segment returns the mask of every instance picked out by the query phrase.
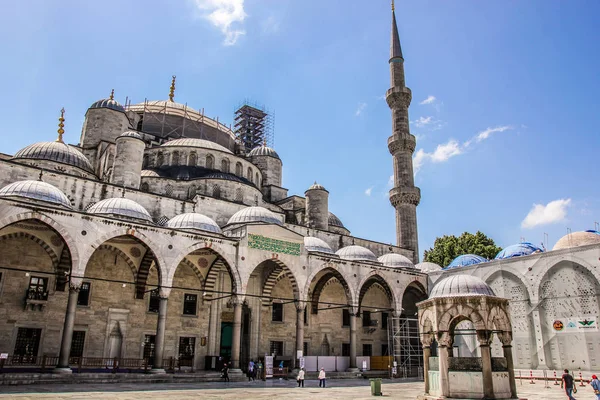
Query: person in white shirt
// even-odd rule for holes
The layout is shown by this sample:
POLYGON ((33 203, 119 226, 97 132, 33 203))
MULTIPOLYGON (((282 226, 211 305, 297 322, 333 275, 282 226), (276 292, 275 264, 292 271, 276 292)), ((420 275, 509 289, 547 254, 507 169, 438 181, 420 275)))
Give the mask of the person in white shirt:
POLYGON ((321 369, 318 376, 319 382, 319 387, 321 387, 325 388, 326 386, 326 375, 323 367, 321 369))
POLYGON ((297 381, 298 383, 298 387, 304 387, 305 373, 304 369, 302 367, 298 373, 297 381))

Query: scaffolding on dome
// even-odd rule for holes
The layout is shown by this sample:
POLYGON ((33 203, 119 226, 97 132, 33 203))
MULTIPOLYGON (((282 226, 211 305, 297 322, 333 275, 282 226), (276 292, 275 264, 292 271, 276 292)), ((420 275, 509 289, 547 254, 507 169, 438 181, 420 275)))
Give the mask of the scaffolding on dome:
POLYGON ((195 138, 209 140, 222 145, 228 148, 232 148, 232 143, 235 139, 231 127, 219 122, 218 116, 215 120, 205 116, 204 109, 198 111, 183 104, 165 101, 149 101, 145 99, 144 103, 135 105, 127 104, 125 106, 126 111, 134 111, 140 115, 136 129, 141 132, 153 134, 160 138, 160 142, 181 138, 195 138), (221 131, 223 134, 216 133, 221 131))
POLYGON ((238 107, 234 114, 234 133, 237 141, 243 148, 246 153, 257 147, 264 145, 274 147, 274 115, 264 107, 246 100, 238 107))
POLYGON ((388 323, 388 345, 389 353, 393 358, 396 371, 395 377, 403 378, 416 377, 422 380, 423 376, 423 353, 418 328, 418 321, 416 318, 396 317, 390 317, 388 323))

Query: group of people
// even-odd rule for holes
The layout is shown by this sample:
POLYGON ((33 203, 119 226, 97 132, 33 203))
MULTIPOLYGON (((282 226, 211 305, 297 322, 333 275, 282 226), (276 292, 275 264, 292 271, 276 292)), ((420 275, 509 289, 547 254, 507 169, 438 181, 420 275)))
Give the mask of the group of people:
MULTIPOLYGON (((576 400, 573 396, 574 393, 577 393, 577 389, 574 380, 573 376, 570 374, 568 369, 565 369, 562 376, 561 385, 561 389, 564 388, 566 394, 569 400, 576 400)), ((600 381, 596 375, 592 375, 592 380, 590 381, 590 385, 593 390, 597 400, 600 400, 600 381)))
MULTIPOLYGON (((319 380, 319 387, 321 387, 325 388, 326 386, 326 374, 324 368, 321 368, 319 372, 318 378, 319 380)), ((297 377, 298 387, 304 387, 305 373, 305 372, 304 368, 301 368, 299 372, 297 377)))

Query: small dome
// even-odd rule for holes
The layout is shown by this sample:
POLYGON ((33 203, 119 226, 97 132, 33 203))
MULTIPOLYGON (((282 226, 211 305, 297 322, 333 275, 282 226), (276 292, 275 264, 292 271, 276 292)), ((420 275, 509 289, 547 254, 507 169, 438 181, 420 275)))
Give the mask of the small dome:
POLYGON ((129 130, 130 131, 126 131, 119 136, 120 137, 130 137, 138 139, 143 140, 141 135, 137 132, 129 130))
POLYGON ((213 150, 220 151, 228 153, 233 154, 230 150, 214 142, 202 139, 190 138, 182 138, 178 139, 171 140, 161 145, 161 147, 184 147, 201 148, 213 150))
POLYGON ((88 159, 78 150, 71 146, 61 142, 40 142, 28 146, 19 151, 14 155, 13 159, 22 159, 45 160, 52 161, 69 165, 85 170, 85 171, 93 173, 93 169, 88 159))
POLYGON ((338 227, 345 228, 345 227, 339 218, 331 212, 329 212, 328 221, 328 225, 338 227))
POLYGON ((378 262, 377 257, 368 249, 364 247, 356 245, 351 245, 342 248, 335 253, 342 259, 353 261, 373 261, 378 262))
POLYGON ((477 296, 481 295, 490 296, 495 296, 493 290, 484 281, 477 277, 471 275, 459 274, 454 274, 442 279, 435 284, 430 294, 429 298, 438 298, 464 296, 477 296))
POLYGON ((378 261, 382 263, 384 266, 398 268, 398 267, 403 268, 413 268, 415 267, 411 260, 404 256, 400 254, 392 253, 388 253, 378 258, 378 261))
POLYGON ((310 252, 316 252, 329 253, 333 254, 333 251, 329 245, 325 241, 321 239, 316 237, 306 236, 304 239, 304 245, 306 250, 310 252))
POLYGON ((141 176, 144 177, 161 177, 161 175, 160 174, 153 170, 142 170, 141 172, 141 176))
POLYGON ((242 224, 254 222, 262 222, 266 223, 279 225, 283 225, 281 219, 274 213, 269 210, 262 207, 258 207, 248 207, 241 210, 235 213, 228 221, 227 225, 234 224, 242 224))
POLYGON ((502 250, 496 255, 495 259, 504 259, 528 255, 539 252, 543 252, 542 249, 528 242, 524 242, 509 246, 502 250))
POLYGON ((578 231, 566 235, 557 241, 552 250, 557 250, 588 245, 600 243, 600 235, 594 232, 584 231, 578 231))
POLYGON ((108 98, 109 99, 102 99, 95 102, 89 107, 90 109, 107 108, 111 109, 116 111, 125 112, 124 107, 117 102, 116 100, 108 98))
POLYGON ((466 255, 461 255, 457 257, 446 267, 443 269, 450 269, 468 266, 477 264, 489 261, 488 260, 478 255, 470 254, 464 254, 466 255))
POLYGON ((98 202, 91 206, 86 212, 93 214, 118 216, 143 220, 150 222, 152 222, 152 218, 146 209, 135 201, 124 198, 110 198, 98 202))
MULTIPOLYGON (((310 186, 307 190, 307 191, 312 190, 320 190, 327 191, 324 186, 323 186, 315 181, 313 185, 310 186)), ((331 218, 331 214, 332 216, 331 212, 329 218, 331 218)), ((341 225, 341 222, 340 223, 341 225)))
POLYGON ((72 208, 70 201, 63 192, 51 184, 42 181, 28 180, 11 183, 3 187, 0 191, 0 197, 7 197, 5 198, 15 197, 26 198, 62 206, 68 208, 72 208))
POLYGON ((211 232, 217 233, 221 233, 221 229, 215 221, 208 217, 202 214, 198 213, 185 213, 176 216, 169 220, 166 225, 167 227, 175 229, 196 229, 211 232))
POLYGON ((247 156, 270 156, 275 158, 280 159, 279 155, 277 153, 273 148, 265 146, 258 146, 260 147, 256 147, 249 152, 247 156))
POLYGON ((430 273, 442 270, 442 267, 437 264, 430 262, 422 262, 416 265, 415 264, 415 268, 419 270, 423 273, 430 273))

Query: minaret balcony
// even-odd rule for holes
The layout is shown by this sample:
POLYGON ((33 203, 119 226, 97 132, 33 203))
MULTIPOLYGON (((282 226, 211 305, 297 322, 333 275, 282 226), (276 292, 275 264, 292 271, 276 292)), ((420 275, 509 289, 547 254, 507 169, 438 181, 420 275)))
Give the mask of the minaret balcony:
POLYGON ((421 196, 419 187, 395 187, 390 190, 390 200, 391 204, 395 207, 399 205, 406 204, 411 204, 415 206, 419 205, 421 196))
POLYGON ((412 93, 410 89, 406 87, 393 87, 388 89, 386 93, 386 100, 388 105, 391 109, 408 108, 411 102, 412 98, 412 93))
POLYGON ((393 135, 388 138, 388 148, 391 154, 394 155, 398 154, 400 152, 410 152, 411 154, 414 152, 416 145, 416 140, 415 136, 411 134, 401 136, 393 135))

